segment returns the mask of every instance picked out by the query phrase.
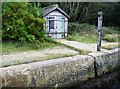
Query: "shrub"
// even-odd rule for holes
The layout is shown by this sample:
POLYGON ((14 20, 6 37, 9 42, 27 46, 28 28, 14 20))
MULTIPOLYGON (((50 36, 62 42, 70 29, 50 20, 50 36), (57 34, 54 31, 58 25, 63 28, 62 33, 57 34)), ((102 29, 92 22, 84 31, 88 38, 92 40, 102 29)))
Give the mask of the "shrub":
MULTIPOLYGON (((95 25, 91 25, 84 23, 85 24, 81 23, 83 24, 77 23, 69 23, 69 26, 68 33, 69 31, 67 39, 69 40, 73 40, 81 42, 85 42, 86 44, 86 42, 93 43, 97 42, 98 36, 98 31, 96 26, 95 25)), ((102 27, 102 39, 110 42, 117 42, 118 41, 118 37, 120 30, 120 28, 118 27, 102 27)))
POLYGON ((118 28, 119 29, 120 28, 114 27, 102 27, 102 35, 105 36, 107 34, 118 34, 119 32, 118 28))
POLYGON ((93 25, 90 25, 86 23, 83 24, 82 22, 82 24, 78 23, 69 23, 68 26, 68 31, 70 35, 75 33, 84 34, 92 34, 97 35, 97 27, 93 25))
MULTIPOLYGON (((69 22, 68 29, 69 27, 68 31, 70 35, 75 33, 84 34, 88 34, 97 35, 98 32, 96 31, 98 31, 96 26, 95 25, 91 25, 86 23, 80 23, 82 24, 78 23, 75 23, 71 22, 70 24, 69 22)), ((104 27, 103 25, 102 30, 102 35, 105 36, 107 34, 119 34, 120 32, 120 27, 104 27)))
POLYGON ((118 42, 118 34, 106 34, 102 39, 107 41, 110 42, 118 42))
POLYGON ((34 4, 34 5, 30 3, 22 2, 4 2, 2 6, 3 10, 2 8, 2 14, 3 12, 2 17, 3 21, 2 30, 2 36, 3 40, 18 41, 22 42, 22 43, 26 41, 31 42, 35 42, 36 40, 40 40, 40 41, 44 40, 45 36, 44 35, 44 30, 43 23, 45 23, 45 19, 44 21, 41 17, 42 13, 42 9, 39 3, 38 5, 34 4))
POLYGON ((103 49, 107 49, 110 50, 120 47, 120 45, 118 44, 110 44, 102 46, 103 49))

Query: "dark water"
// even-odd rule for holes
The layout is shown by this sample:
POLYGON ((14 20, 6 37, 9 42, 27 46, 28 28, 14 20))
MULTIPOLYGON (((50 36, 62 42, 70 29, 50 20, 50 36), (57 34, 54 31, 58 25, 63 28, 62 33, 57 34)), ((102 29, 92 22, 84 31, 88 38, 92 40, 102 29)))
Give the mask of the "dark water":
POLYGON ((74 88, 70 87, 73 89, 120 89, 120 82, 119 84, 117 83, 116 83, 111 86, 109 88, 107 84, 107 86, 103 86, 99 87, 98 86, 92 87, 83 87, 77 86, 79 87, 72 87, 74 88))
POLYGON ((73 84, 74 88, 71 89, 120 89, 120 70, 117 71, 115 71, 109 74, 105 74, 101 76, 91 79, 81 84, 82 83, 76 83, 74 86, 73 84))
POLYGON ((120 84, 114 84, 112 88, 110 89, 120 89, 120 84))

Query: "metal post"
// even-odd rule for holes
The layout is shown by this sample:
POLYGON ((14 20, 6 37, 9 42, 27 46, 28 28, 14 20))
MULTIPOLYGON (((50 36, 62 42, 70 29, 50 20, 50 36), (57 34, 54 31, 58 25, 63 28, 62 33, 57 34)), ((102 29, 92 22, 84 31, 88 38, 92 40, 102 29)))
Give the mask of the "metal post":
POLYGON ((101 10, 99 13, 98 11, 98 40, 97 47, 97 51, 100 51, 101 49, 101 44, 102 32, 102 24, 103 14, 101 10))

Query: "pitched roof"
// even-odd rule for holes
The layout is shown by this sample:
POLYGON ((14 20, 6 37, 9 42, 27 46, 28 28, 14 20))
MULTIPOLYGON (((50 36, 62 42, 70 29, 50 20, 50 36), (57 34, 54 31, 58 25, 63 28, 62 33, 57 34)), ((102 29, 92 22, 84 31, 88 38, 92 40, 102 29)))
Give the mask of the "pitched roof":
POLYGON ((60 8, 59 8, 58 4, 56 4, 46 7, 43 8, 43 16, 45 16, 49 14, 51 12, 55 10, 57 10, 64 14, 65 16, 69 18, 69 16, 60 8))

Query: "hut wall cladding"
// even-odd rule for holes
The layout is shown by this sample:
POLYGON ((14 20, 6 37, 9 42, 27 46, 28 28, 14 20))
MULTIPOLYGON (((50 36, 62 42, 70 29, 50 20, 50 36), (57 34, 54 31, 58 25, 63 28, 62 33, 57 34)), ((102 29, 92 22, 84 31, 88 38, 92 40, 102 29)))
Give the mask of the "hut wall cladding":
POLYGON ((63 38, 67 36, 68 22, 68 18, 59 12, 60 11, 54 10, 56 11, 53 11, 43 18, 47 20, 46 22, 46 26, 47 28, 46 33, 48 33, 50 37, 51 36, 53 38, 63 38), (50 21, 53 21, 54 28, 52 29, 50 29, 50 21), (63 37, 59 35, 61 34, 65 35, 63 37), (52 20, 51 18, 52 16, 52 20), (55 35, 57 36, 54 36, 55 35))
POLYGON ((60 8, 59 7, 58 5, 53 5, 49 6, 43 9, 44 13, 43 14, 43 18, 46 19, 46 25, 45 23, 46 27, 46 32, 48 35, 49 36, 53 38, 63 38, 67 37, 68 24, 68 20, 69 16, 60 8))
POLYGON ((30 63, 28 64, 24 64, 13 66, 6 67, 0 68, 1 73, 0 74, 0 80, 2 80, 0 86, 1 87, 44 87, 57 86, 55 85, 61 86, 66 84, 70 84, 75 82, 76 81, 82 81, 80 82, 87 80, 87 79, 96 77, 96 73, 98 77, 99 76, 102 75, 102 74, 114 69, 120 65, 120 59, 118 55, 120 54, 120 53, 117 48, 116 50, 111 50, 108 52, 102 53, 104 52, 96 53, 91 53, 87 55, 78 55, 71 57, 60 58, 56 59, 39 62, 30 63))

